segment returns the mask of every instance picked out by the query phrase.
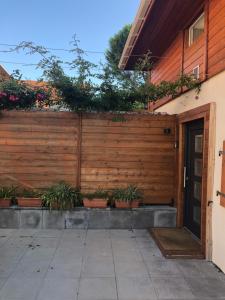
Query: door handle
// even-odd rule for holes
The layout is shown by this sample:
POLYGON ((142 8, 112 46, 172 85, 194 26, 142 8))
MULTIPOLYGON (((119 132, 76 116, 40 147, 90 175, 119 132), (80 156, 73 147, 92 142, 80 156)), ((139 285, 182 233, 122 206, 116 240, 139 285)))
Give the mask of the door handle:
POLYGON ((184 178, 184 189, 186 186, 186 166, 184 166, 184 176, 183 174, 184 178))

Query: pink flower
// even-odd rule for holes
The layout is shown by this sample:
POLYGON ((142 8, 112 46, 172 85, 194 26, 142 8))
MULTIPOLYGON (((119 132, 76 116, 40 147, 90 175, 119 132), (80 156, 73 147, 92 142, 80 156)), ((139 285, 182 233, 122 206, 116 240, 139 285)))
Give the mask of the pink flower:
POLYGON ((41 93, 38 93, 36 96, 37 101, 43 101, 45 99, 45 95, 41 93))
POLYGON ((17 101, 18 100, 20 99, 18 97, 14 95, 10 95, 9 100, 13 102, 17 101))
POLYGON ((7 93, 3 92, 0 92, 0 98, 7 96, 7 93))

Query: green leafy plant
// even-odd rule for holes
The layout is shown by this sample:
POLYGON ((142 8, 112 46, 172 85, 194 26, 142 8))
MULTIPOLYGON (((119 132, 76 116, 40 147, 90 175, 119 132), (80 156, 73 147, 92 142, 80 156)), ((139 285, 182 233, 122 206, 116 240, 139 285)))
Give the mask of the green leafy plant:
POLYGON ((83 198, 88 198, 86 199, 92 200, 97 198, 98 199, 106 199, 106 201, 109 197, 109 192, 99 188, 98 190, 92 193, 86 193, 82 194, 83 198))
POLYGON ((76 188, 72 187, 68 184, 64 182, 61 182, 57 184, 50 187, 42 194, 41 198, 43 202, 43 205, 50 208, 51 209, 53 208, 63 210, 68 209, 72 209, 73 207, 81 205, 81 196, 80 191, 76 188))
POLYGON ((141 192, 137 187, 133 185, 130 185, 126 188, 121 188, 115 189, 112 193, 112 198, 114 201, 123 202, 132 203, 133 201, 140 200, 144 197, 143 196, 141 192))
POLYGON ((17 193, 16 191, 16 196, 20 197, 29 198, 37 198, 41 197, 41 193, 42 192, 31 189, 18 189, 17 193))
POLYGON ((46 91, 42 89, 32 89, 26 86, 27 85, 20 80, 15 79, 12 77, 8 80, 0 81, 0 110, 24 109, 28 109, 32 108, 36 106, 41 107, 44 105, 47 100, 49 96, 48 91, 46 91))
MULTIPOLYGON (((133 71, 126 71, 118 69, 118 63, 126 41, 130 29, 130 25, 126 26, 111 39, 109 44, 109 48, 106 52, 106 64, 100 64, 100 71, 96 71, 96 65, 86 59, 85 52, 79 46, 79 42, 74 35, 73 37, 71 53, 76 56, 70 61, 62 61, 56 56, 51 54, 48 49, 36 45, 31 42, 23 42, 10 51, 26 50, 28 54, 39 54, 42 58, 38 64, 38 68, 42 69, 43 72, 42 79, 48 82, 57 95, 58 102, 48 100, 48 104, 57 105, 58 109, 65 108, 71 111, 81 112, 84 111, 108 111, 125 112, 145 108, 150 101, 154 102, 159 99, 166 97, 170 97, 174 98, 180 95, 184 89, 195 89, 198 94, 200 90, 200 82, 193 77, 193 75, 183 74, 174 81, 163 81, 157 85, 150 83, 150 74, 154 64, 150 50, 139 58, 133 71), (64 65, 70 66, 71 70, 70 74, 75 71, 74 77, 64 73, 64 65)), ((0 88, 0 109, 17 109, 32 108, 35 104, 36 96, 19 81, 12 79, 5 87, 3 82, 0 88)), ((40 102, 41 103, 44 96, 38 91, 40 102)))
POLYGON ((12 199, 15 197, 16 191, 16 187, 12 186, 11 187, 3 186, 1 187, 0 188, 0 198, 5 199, 9 198, 12 199))

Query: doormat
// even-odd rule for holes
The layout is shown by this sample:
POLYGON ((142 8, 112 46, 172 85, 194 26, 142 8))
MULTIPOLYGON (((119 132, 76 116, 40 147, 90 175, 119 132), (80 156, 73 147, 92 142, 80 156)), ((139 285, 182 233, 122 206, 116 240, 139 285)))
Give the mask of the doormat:
POLYGON ((184 228, 153 228, 149 230, 149 231, 165 258, 192 258, 203 259, 204 256, 201 250, 201 246, 197 239, 187 230, 184 228))

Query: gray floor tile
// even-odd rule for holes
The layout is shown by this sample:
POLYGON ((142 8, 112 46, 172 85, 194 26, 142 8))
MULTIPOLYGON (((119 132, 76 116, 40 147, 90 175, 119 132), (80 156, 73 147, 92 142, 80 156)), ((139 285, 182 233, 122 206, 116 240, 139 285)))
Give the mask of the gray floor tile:
POLYGON ((88 258, 84 260, 82 271, 82 276, 85 277, 111 277, 115 276, 113 258, 111 257, 105 256, 107 257, 88 257, 88 258))
POLYGON ((10 278, 4 285, 0 291, 0 299, 3 300, 7 299, 28 300, 34 300, 39 290, 40 290, 41 280, 36 278, 10 278))
POLYGON ((140 278, 136 277, 119 277, 117 278, 117 282, 118 294, 119 300, 153 300, 157 299, 155 291, 152 283, 148 277, 144 277, 140 278))
POLYGON ((181 276, 183 275, 181 271, 177 266, 177 264, 175 260, 166 260, 154 259, 156 260, 146 261, 145 262, 149 273, 151 277, 158 276, 167 276, 165 275, 174 276, 181 276))
POLYGON ((52 279, 46 278, 48 279, 45 279, 43 284, 38 295, 37 300, 75 300, 77 299, 78 283, 79 283, 78 279, 71 279, 65 278, 64 277, 63 282, 61 278, 55 279, 57 278, 50 278, 52 279))
POLYGON ((156 277, 152 278, 153 285, 160 300, 161 299, 173 299, 173 300, 177 299, 181 299, 185 300, 194 298, 194 296, 191 289, 187 283, 184 278, 166 276, 168 277, 156 277))
POLYGON ((49 278, 63 278, 61 279, 68 278, 79 278, 81 273, 82 260, 74 260, 68 263, 60 262, 55 261, 57 262, 53 263, 53 261, 50 265, 46 276, 49 278))
POLYGON ((117 300, 117 296, 115 278, 81 278, 81 279, 78 296, 78 300, 117 300))
POLYGON ((145 265, 142 261, 138 261, 120 260, 115 260, 115 266, 116 276, 138 277, 148 277, 148 273, 147 269, 145 265))
POLYGON ((38 237, 33 240, 33 245, 36 246, 38 245, 39 247, 44 248, 56 248, 59 242, 58 238, 52 237, 38 237))
POLYGON ((13 278, 24 278, 22 277, 29 278, 43 278, 45 275, 47 271, 48 267, 48 263, 44 262, 46 261, 38 261, 34 262, 28 261, 30 262, 24 261, 20 262, 17 266, 15 270, 13 272, 11 276, 13 278))
POLYGON ((203 297, 201 298, 211 297, 216 299, 219 298, 225 298, 225 281, 217 278, 204 278, 192 277, 188 277, 190 278, 186 278, 188 285, 190 286, 193 293, 195 297, 203 297))

